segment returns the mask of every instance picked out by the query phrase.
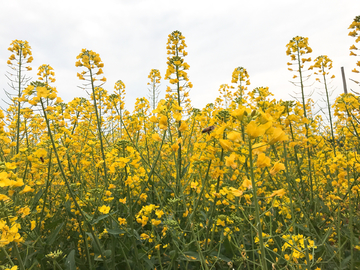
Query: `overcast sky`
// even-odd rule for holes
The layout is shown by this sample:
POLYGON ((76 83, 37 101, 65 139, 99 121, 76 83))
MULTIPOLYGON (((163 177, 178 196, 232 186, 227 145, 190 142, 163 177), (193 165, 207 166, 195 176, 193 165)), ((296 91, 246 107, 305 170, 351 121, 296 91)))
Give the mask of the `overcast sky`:
MULTIPOLYGON (((28 73, 36 80, 37 68, 43 64, 49 64, 55 69, 57 93, 67 102, 76 97, 88 95, 77 87, 83 83, 75 75, 83 69, 75 67, 76 57, 83 47, 99 53, 104 63, 104 74, 108 81, 103 87, 112 94, 116 80, 122 80, 126 86, 126 108, 132 110, 136 98, 148 96, 147 77, 151 69, 159 69, 163 79, 166 69, 166 45, 168 35, 175 30, 181 31, 185 37, 188 54, 185 59, 190 66, 188 73, 190 80, 194 86, 190 93, 194 107, 201 108, 208 103, 214 102, 221 84, 231 84, 231 76, 234 69, 239 66, 246 68, 250 76, 251 84, 250 89, 261 86, 268 86, 276 98, 291 99, 289 95, 299 90, 289 82, 292 78, 293 74, 287 70, 289 58, 286 54, 286 44, 297 35, 309 38, 309 45, 313 49, 312 60, 320 55, 326 55, 335 62, 332 71, 336 76, 333 85, 336 94, 343 92, 341 78, 340 67, 344 66, 347 77, 360 80, 359 75, 350 72, 358 59, 349 56, 349 48, 354 42, 354 38, 348 36, 348 27, 356 16, 360 15, 360 0, 327 0, 297 1, 281 0, 244 1, 240 0, 218 1, 121 0, 87 1, 79 0, 46 1, 30 0, 10 0, 1 2, 0 15, 0 78, 1 96, 4 96, 2 89, 8 89, 5 72, 10 70, 6 63, 11 53, 7 49, 14 39, 27 40, 32 48, 34 60, 31 65, 34 70, 28 73)), ((160 97, 164 96, 165 89, 169 82, 162 79, 160 97)), ((321 85, 314 84, 305 91, 310 92, 321 85)))

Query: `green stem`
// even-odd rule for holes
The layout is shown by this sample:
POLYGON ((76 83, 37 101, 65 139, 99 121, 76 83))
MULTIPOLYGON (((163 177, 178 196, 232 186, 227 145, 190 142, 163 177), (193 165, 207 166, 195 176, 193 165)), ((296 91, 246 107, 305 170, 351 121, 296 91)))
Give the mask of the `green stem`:
POLYGON ((335 156, 336 156, 335 143, 335 139, 332 120, 331 108, 329 96, 328 90, 327 86, 325 73, 324 66, 322 66, 323 75, 325 90, 326 91, 327 105, 329 117, 330 122, 331 134, 333 150, 335 156))
MULTIPOLYGON (((304 117, 307 121, 307 113, 305 99, 304 89, 302 71, 301 63, 300 58, 300 50, 299 45, 297 40, 297 53, 298 59, 297 57, 298 63, 300 82, 300 84, 302 97, 302 101, 304 117)), ((311 161, 310 146, 308 140, 306 146, 307 151, 308 161, 309 179, 310 181, 310 207, 314 206, 313 205, 313 182, 311 168, 311 161)), ((306 121, 305 125, 306 131, 306 139, 309 139, 309 127, 306 121)))
MULTIPOLYGON (((207 227, 205 241, 205 248, 203 249, 207 250, 208 243, 208 239, 210 231, 214 229, 212 228, 214 221, 213 223, 214 216, 217 200, 217 195, 216 195, 215 195, 213 203, 211 204, 210 217, 208 218, 209 222, 208 221, 207 227)), ((217 194, 219 193, 219 190, 221 177, 219 176, 217 180, 216 193, 217 194)), ((220 163, 220 165, 223 161, 223 158, 224 152, 223 148, 221 148, 220 163)), ((212 242, 211 240, 210 243, 209 248, 211 248, 212 242)), ((221 171, 221 166, 220 169, 221 171)), ((213 237, 213 234, 212 235, 213 237)))
POLYGON ((1 247, 1 248, 9 262, 10 262, 11 266, 14 266, 15 265, 10 256, 7 252, 5 248, 3 247, 5 246, 1 247))
MULTIPOLYGON (((70 186, 69 180, 68 180, 64 170, 59 156, 57 150, 53 136, 51 132, 51 129, 49 120, 47 116, 42 98, 40 98, 40 101, 41 105, 44 115, 45 120, 48 130, 48 134, 50 138, 53 148, 58 164, 61 173, 64 180, 65 184, 74 203, 76 208, 78 209, 83 219, 86 223, 101 254, 101 257, 104 258, 103 251, 100 244, 98 239, 95 234, 91 225, 88 221, 76 199, 76 197, 73 192, 70 186)), ((105 265, 108 269, 107 265, 106 260, 103 261, 105 265)))
MULTIPOLYGON (((136 240, 134 233, 134 228, 133 219, 134 215, 132 211, 133 207, 131 200, 131 194, 129 185, 127 185, 127 200, 129 207, 129 218, 131 231, 132 237, 132 243, 135 255, 135 261, 137 266, 141 267, 141 269, 143 269, 142 264, 140 264, 138 260, 139 258, 139 257, 136 240)), ((125 167, 125 181, 127 180, 128 176, 127 171, 127 167, 125 167)))
MULTIPOLYGON (((16 140, 16 156, 19 152, 20 142, 20 117, 21 105, 19 100, 17 102, 18 104, 17 117, 17 121, 16 140)), ((21 96, 21 75, 22 57, 22 45, 20 45, 19 56, 19 61, 18 82, 18 98, 22 97, 21 96)))
POLYGON ((354 268, 354 241, 355 235, 354 237, 353 222, 353 205, 351 201, 351 186, 352 186, 350 182, 350 174, 349 165, 347 165, 347 171, 348 189, 348 197, 349 213, 350 217, 349 218, 349 222, 350 240, 350 246, 351 260, 350 265, 351 265, 350 269, 353 270, 354 268))
MULTIPOLYGON (((98 134, 100 142, 102 157, 104 162, 103 163, 104 173, 105 179, 104 177, 105 185, 108 186, 108 177, 107 173, 106 160, 105 155, 103 142, 102 138, 101 125, 101 121, 98 110, 97 105, 95 91, 94 81, 91 68, 90 70, 89 68, 91 84, 92 88, 93 100, 94 104, 94 108, 96 116, 97 122, 98 134)), ((100 97, 100 93, 99 91, 99 95, 100 97)))
POLYGON ((52 163, 51 163, 52 149, 50 149, 49 157, 48 174, 46 182, 45 195, 44 193, 43 207, 41 212, 40 215, 39 221, 37 225, 39 231, 39 235, 41 235, 41 233, 40 233, 42 221, 45 213, 45 209, 47 201, 49 187, 50 185, 50 179, 51 167, 52 163))
POLYGON ((265 252, 265 248, 263 240, 262 231, 262 226, 261 222, 260 215, 259 203, 257 195, 257 185, 255 180, 254 171, 254 167, 252 153, 252 147, 251 138, 249 138, 249 153, 250 169, 250 173, 252 185, 253 194, 254 198, 255 213, 255 217, 257 225, 257 234, 259 238, 260 248, 261 253, 260 255, 261 265, 262 269, 267 270, 266 257, 265 252))
MULTIPOLYGON (((16 258, 19 264, 21 270, 25 270, 25 269, 20 253, 16 242, 12 242, 14 253, 15 251, 16 258)), ((8 227, 10 228, 12 227, 11 224, 10 220, 8 216, 7 210, 3 201, 1 201, 1 204, 4 210, 5 217, 8 227)))

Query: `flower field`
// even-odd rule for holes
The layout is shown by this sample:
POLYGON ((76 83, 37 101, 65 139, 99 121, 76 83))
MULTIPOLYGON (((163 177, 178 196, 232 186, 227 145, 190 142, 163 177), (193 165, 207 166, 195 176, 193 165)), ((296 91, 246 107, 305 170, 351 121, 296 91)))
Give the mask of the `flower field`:
MULTIPOLYGON (((360 99, 358 93, 341 94, 333 101, 328 85, 333 78, 331 58, 324 55, 311 59, 309 41, 304 37, 294 37, 286 46, 286 53, 289 57, 288 67, 299 90, 298 101, 275 100, 267 87, 251 87, 249 74, 243 66, 235 68, 229 84, 220 85, 218 98, 200 110, 192 106, 190 97, 193 86, 189 80, 190 66, 186 61, 186 42, 182 32, 174 31, 167 38, 167 68, 163 81, 159 70, 151 70, 149 76, 149 98, 138 98, 133 113, 125 110, 126 84, 119 80, 111 90, 102 87, 106 81, 102 69, 104 65, 98 53, 83 49, 76 58, 80 83, 89 96, 64 103, 55 87, 55 72, 49 64, 38 67, 38 80, 32 82, 28 76, 33 58, 30 45, 26 41, 14 40, 9 47, 9 89, 5 91, 9 105, 6 110, 0 110, 0 261, 2 269, 208 269, 360 269, 360 261, 360 99), (310 77, 324 93, 323 115, 314 113, 313 101, 307 97, 303 84, 310 77), (159 83, 168 85, 164 99, 159 99, 159 83)), ((360 39, 360 16, 356 16, 349 28, 356 42, 350 48, 350 56, 356 56, 360 39)), ((359 72, 355 67, 353 71, 356 77, 359 72)))

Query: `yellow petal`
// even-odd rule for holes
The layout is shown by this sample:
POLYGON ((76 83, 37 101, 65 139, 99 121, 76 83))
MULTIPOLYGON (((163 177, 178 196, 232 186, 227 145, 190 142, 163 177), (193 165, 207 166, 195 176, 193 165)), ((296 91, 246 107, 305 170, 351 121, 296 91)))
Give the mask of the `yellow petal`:
POLYGON ((152 139, 156 141, 161 142, 162 140, 158 133, 154 133, 156 134, 152 134, 152 139))

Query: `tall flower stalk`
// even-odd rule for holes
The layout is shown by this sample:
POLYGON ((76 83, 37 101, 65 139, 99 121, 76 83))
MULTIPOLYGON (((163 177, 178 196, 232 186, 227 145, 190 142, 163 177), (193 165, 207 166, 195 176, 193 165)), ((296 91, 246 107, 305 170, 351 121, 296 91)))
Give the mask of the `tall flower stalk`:
POLYGON ((180 31, 174 31, 168 36, 167 49, 168 58, 167 65, 167 70, 165 75, 165 79, 168 79, 170 83, 174 88, 168 87, 167 92, 170 93, 174 93, 174 98, 177 104, 174 114, 176 115, 177 127, 178 146, 177 155, 177 190, 179 195, 181 188, 181 179, 183 174, 182 167, 182 145, 181 141, 182 135, 182 130, 184 127, 181 122, 183 110, 189 110, 190 108, 189 90, 193 87, 189 79, 186 70, 188 70, 190 66, 185 62, 184 58, 188 53, 184 50, 187 46, 185 42, 185 38, 180 31))
MULTIPOLYGON (((92 92, 92 96, 96 118, 98 131, 98 135, 100 142, 101 150, 103 161, 104 176, 104 180, 106 187, 108 184, 108 179, 106 162, 102 132, 101 125, 101 116, 98 109, 96 93, 96 88, 101 86, 106 82, 106 78, 104 77, 100 79, 100 85, 96 86, 95 82, 99 79, 95 78, 103 73, 102 69, 104 65, 101 60, 100 55, 90 50, 82 49, 82 51, 77 57, 78 60, 75 65, 78 67, 85 67, 87 70, 77 74, 80 80, 84 80, 88 82, 84 86, 85 88, 90 86, 92 92)), ((101 99, 101 97, 98 98, 101 99)))
MULTIPOLYGON (((355 43, 359 43, 360 41, 360 15, 358 16, 356 16, 351 24, 350 23, 349 29, 353 29, 347 34, 355 38, 355 43)), ((353 44, 350 48, 350 56, 359 56, 358 52, 360 49, 353 44)), ((359 68, 354 68, 352 71, 354 73, 360 73, 359 69, 360 68, 360 61, 359 59, 356 63, 356 64, 359 68)), ((360 86, 360 81, 352 79, 352 81, 353 81, 360 86)))
POLYGON ((232 74, 232 78, 231 82, 235 84, 237 84, 237 89, 235 93, 235 97, 239 98, 238 103, 241 104, 243 103, 243 98, 245 95, 245 90, 247 90, 247 86, 250 85, 249 75, 247 71, 244 67, 239 67, 235 68, 232 74))
POLYGON ((25 72, 33 69, 29 66, 24 65, 31 63, 33 60, 30 44, 26 41, 18 40, 14 40, 10 45, 8 50, 13 53, 9 58, 7 62, 8 66, 13 70, 6 74, 6 76, 10 81, 9 85, 15 93, 5 92, 11 101, 12 105, 16 107, 15 124, 16 125, 15 138, 16 143, 15 152, 16 156, 19 152, 20 144, 20 128, 22 120, 21 119, 21 109, 23 103, 21 99, 22 93, 31 78, 27 76, 25 72))
POLYGON ((152 110, 155 110, 157 106, 158 102, 159 95, 160 93, 159 86, 161 78, 160 71, 157 69, 152 69, 149 74, 148 77, 150 80, 151 81, 147 84, 151 87, 147 90, 149 90, 149 95, 150 103, 152 110))
POLYGON ((126 95, 125 88, 126 88, 124 82, 120 80, 119 80, 115 83, 114 87, 115 91, 113 102, 113 104, 118 115, 117 118, 119 118, 118 121, 119 126, 120 138, 122 137, 123 133, 123 118, 125 107, 125 93, 126 95))
POLYGON ((327 57, 329 56, 323 55, 318 57, 314 60, 315 64, 308 69, 316 69, 315 71, 315 75, 318 76, 316 80, 323 83, 325 91, 326 101, 327 112, 328 114, 330 124, 331 138, 331 142, 333 149, 334 155, 336 155, 335 144, 335 138, 333 122, 332 114, 331 109, 330 96, 331 94, 328 88, 329 80, 335 78, 335 75, 332 75, 331 78, 328 77, 330 69, 332 69, 332 60, 327 57))
MULTIPOLYGON (((305 99, 306 95, 305 96, 304 83, 309 77, 304 77, 304 63, 311 61, 311 57, 307 58, 304 56, 312 52, 312 50, 308 44, 308 38, 296 36, 286 45, 287 49, 286 54, 290 56, 293 63, 289 62, 288 64, 289 66, 293 65, 297 68, 294 72, 297 72, 299 77, 297 83, 294 84, 299 86, 301 90, 301 98, 303 110, 303 121, 305 125, 305 129, 306 133, 305 135, 307 147, 306 147, 309 176, 310 192, 310 206, 313 202, 314 193, 312 168, 311 159, 311 155, 309 141, 310 135, 308 114, 307 103, 305 99)), ((297 79, 297 75, 294 75, 293 79, 297 79)), ((289 67, 290 72, 295 70, 289 67)))

